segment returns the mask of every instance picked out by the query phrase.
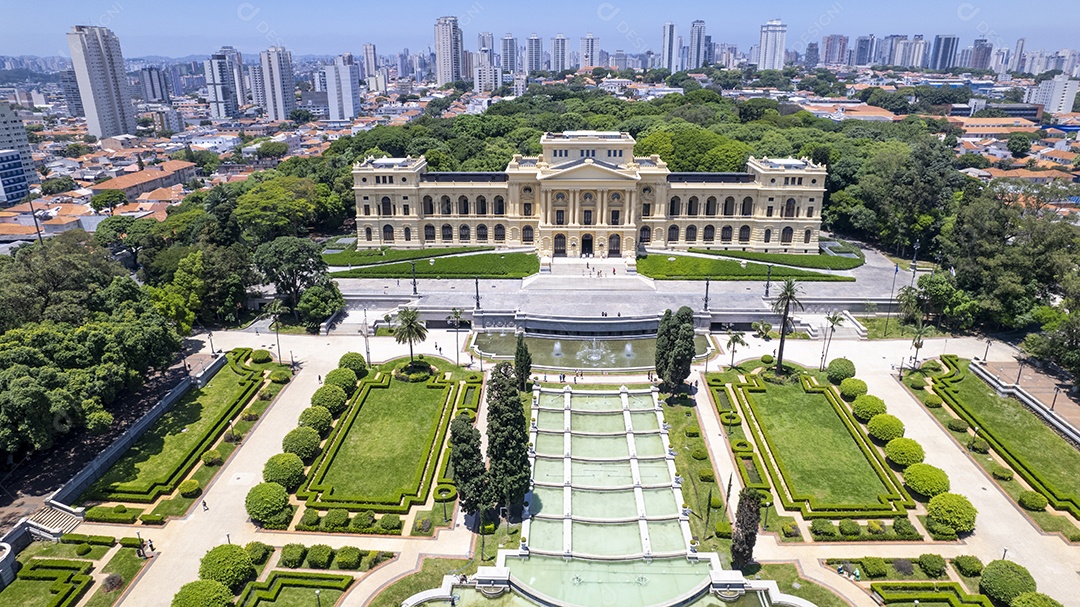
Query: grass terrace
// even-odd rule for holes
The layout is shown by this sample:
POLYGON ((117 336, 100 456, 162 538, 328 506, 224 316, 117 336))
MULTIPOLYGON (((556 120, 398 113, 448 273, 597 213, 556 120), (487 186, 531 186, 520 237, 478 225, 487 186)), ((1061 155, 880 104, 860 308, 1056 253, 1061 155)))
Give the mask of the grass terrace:
POLYGON ((103 568, 101 572, 107 576, 111 574, 119 575, 123 581, 120 587, 110 592, 106 592, 104 588, 99 587, 86 604, 85 607, 111 607, 126 590, 148 561, 139 557, 135 548, 126 548, 120 548, 103 568))
POLYGON ((412 260, 488 251, 492 251, 495 247, 460 247, 409 249, 396 249, 385 247, 357 249, 355 245, 350 245, 349 250, 338 253, 323 254, 323 259, 329 266, 366 266, 412 260))
MULTIPOLYGON (((756 263, 746 263, 746 267, 742 267, 742 262, 726 259, 713 259, 698 257, 674 255, 659 253, 637 259, 637 272, 645 276, 661 280, 696 280, 703 279, 736 281, 741 280, 765 280, 769 274, 767 265, 756 263)), ((851 282, 856 280, 852 277, 826 274, 804 270, 779 267, 773 267, 771 274, 773 280, 790 277, 806 281, 826 281, 851 282)))
MULTIPOLYGON (((539 273, 539 260, 535 253, 482 253, 475 255, 431 258, 424 262, 416 264, 416 274, 417 278, 434 279, 470 278, 477 277, 487 279, 508 279, 521 278, 539 273)), ((412 263, 390 263, 390 264, 360 267, 331 273, 332 278, 412 278, 412 263)))
POLYGON ((272 571, 265 581, 249 583, 236 603, 237 607, 316 607, 320 605, 334 606, 355 579, 351 575, 329 574, 283 571, 272 571), (315 594, 317 589, 320 593, 317 599, 315 594))
POLYGON ((763 579, 775 580, 781 592, 808 600, 818 607, 848 607, 848 602, 827 588, 816 583, 803 578, 794 564, 753 564, 741 570, 747 578, 753 578, 758 575, 763 579))
POLYGON ((831 255, 823 252, 816 255, 810 255, 738 251, 691 248, 690 252, 740 259, 744 259, 769 264, 778 264, 802 268, 833 270, 849 270, 861 266, 865 263, 864 258, 854 258, 831 255))
MULTIPOLYGON (((886 321, 886 316, 864 317, 858 317, 858 321, 867 329, 867 339, 910 339, 914 331, 914 325, 910 323, 901 323, 896 313, 888 317, 888 335, 884 334, 886 321)), ((924 326, 928 332, 927 339, 931 338, 954 337, 947 331, 941 330, 934 326, 928 324, 924 326)))
POLYGON ((445 575, 450 574, 471 574, 475 572, 477 566, 474 561, 449 559, 425 558, 422 562, 421 571, 405 577, 389 585, 376 595, 369 604, 369 607, 399 607, 404 600, 419 592, 439 587, 445 575))

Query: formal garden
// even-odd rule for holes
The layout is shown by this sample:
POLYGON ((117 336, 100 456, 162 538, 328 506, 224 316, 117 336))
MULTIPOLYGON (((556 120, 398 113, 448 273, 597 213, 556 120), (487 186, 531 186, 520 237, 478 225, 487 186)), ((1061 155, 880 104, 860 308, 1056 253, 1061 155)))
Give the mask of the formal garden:
POLYGON ((226 364, 202 387, 193 388, 155 423, 114 465, 86 491, 79 501, 87 506, 86 520, 122 524, 163 524, 168 516, 181 516, 189 510, 245 435, 264 412, 291 377, 290 367, 275 362, 267 350, 236 349, 226 354, 226 364))
POLYGON ((850 270, 861 266, 866 262, 861 252, 856 249, 858 256, 854 257, 831 255, 822 251, 817 255, 773 253, 732 250, 717 250, 705 248, 690 248, 691 252, 752 261, 762 263, 811 269, 838 270, 850 270))
POLYGON ((637 259, 637 273, 658 280, 724 280, 728 281, 747 280, 764 280, 769 276, 773 279, 796 278, 801 281, 823 281, 846 282, 856 281, 854 277, 816 272, 808 270, 776 266, 771 266, 751 261, 660 253, 655 253, 637 259))
MULTIPOLYGON (((431 252, 439 249, 428 249, 428 256, 415 262, 415 274, 418 278, 437 279, 469 278, 502 279, 522 278, 539 272, 539 259, 535 253, 482 253, 470 255, 443 257, 432 257, 431 252)), ((331 277, 338 278, 411 278, 413 274, 414 262, 399 262, 386 264, 370 265, 332 272, 331 277)))
POLYGON ((495 247, 453 247, 410 249, 396 249, 385 246, 373 248, 357 248, 356 243, 348 244, 345 249, 338 252, 327 252, 340 249, 329 242, 321 258, 330 266, 365 266, 385 264, 403 261, 415 260, 446 256, 493 251, 495 247))

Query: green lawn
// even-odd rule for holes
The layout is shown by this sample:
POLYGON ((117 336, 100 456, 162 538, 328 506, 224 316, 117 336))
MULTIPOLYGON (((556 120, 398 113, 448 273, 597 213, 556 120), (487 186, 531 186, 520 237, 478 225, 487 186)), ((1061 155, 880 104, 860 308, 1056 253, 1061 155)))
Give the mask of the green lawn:
POLYGON ((122 594, 142 568, 147 561, 138 556, 135 548, 121 548, 103 568, 102 572, 106 574, 118 574, 123 580, 123 586, 112 592, 106 592, 99 586, 84 607, 111 607, 122 594))
POLYGON ((79 556, 76 552, 77 545, 46 541, 35 541, 18 553, 16 557, 19 562, 26 563, 32 558, 78 559, 83 560, 97 560, 103 557, 109 550, 108 546, 91 545, 91 550, 87 555, 79 556))
POLYGON ((457 573, 470 574, 476 570, 476 565, 470 561, 449 559, 425 558, 420 571, 395 582, 385 588, 370 602, 368 607, 399 607, 404 600, 419 592, 439 587, 444 576, 452 572, 457 573))
MULTIPOLYGON (((900 323, 896 314, 892 314, 887 320, 886 316, 866 317, 858 317, 858 321, 867 329, 867 339, 906 339, 911 340, 914 328, 912 323, 900 323), (888 335, 884 334, 886 321, 888 320, 888 335)), ((927 338, 953 337, 949 332, 939 330, 932 325, 925 325, 928 332, 927 338)))
POLYGON ((692 248, 691 252, 756 261, 772 264, 780 264, 804 268, 835 270, 848 270, 864 265, 864 260, 858 257, 854 258, 844 257, 820 253, 816 255, 754 252, 740 251, 715 250, 692 248))
MULTIPOLYGON (((485 253, 476 255, 433 258, 416 264, 416 277, 428 279, 471 278, 475 276, 487 279, 522 278, 539 272, 539 258, 533 253, 485 253)), ((394 263, 389 264, 357 268, 330 273, 333 278, 412 278, 412 263, 394 263)))
POLYGON ((423 259, 472 252, 476 252, 493 250, 495 247, 457 247, 414 249, 381 248, 366 248, 346 250, 340 253, 324 254, 323 259, 329 266, 363 266, 415 259, 423 259))
POLYGON ((321 593, 318 599, 315 594, 315 589, 296 587, 287 587, 282 589, 276 601, 249 601, 244 607, 317 607, 321 605, 327 607, 332 607, 344 593, 338 590, 328 589, 320 589, 321 593))
POLYGON ((5 587, 0 593, 0 605, 7 607, 47 607, 54 596, 50 592, 51 581, 43 581, 16 579, 13 583, 5 587))
POLYGON ((795 565, 787 564, 755 564, 743 569, 743 573, 750 579, 759 574, 762 579, 775 580, 781 592, 808 600, 818 607, 848 607, 848 603, 843 599, 825 587, 801 577, 795 565), (800 587, 794 587, 796 582, 800 587))
MULTIPOLYGON (((733 260, 662 254, 651 254, 637 260, 637 269, 638 273, 651 278, 664 280, 701 279, 709 278, 713 280, 766 280, 768 273, 768 266, 757 263, 746 263, 746 268, 742 267, 741 262, 733 260)), ((796 269, 773 267, 771 274, 772 280, 781 280, 788 277, 809 281, 831 281, 846 282, 855 281, 853 277, 832 275, 796 269)))

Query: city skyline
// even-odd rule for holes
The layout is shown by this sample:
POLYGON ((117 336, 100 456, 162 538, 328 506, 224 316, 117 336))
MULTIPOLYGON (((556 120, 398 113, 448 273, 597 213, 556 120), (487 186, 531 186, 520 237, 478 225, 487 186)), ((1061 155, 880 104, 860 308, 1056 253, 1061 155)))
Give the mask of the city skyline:
POLYGON ((742 52, 757 44, 761 24, 779 18, 787 27, 787 49, 802 52, 808 42, 820 43, 829 34, 886 36, 892 33, 959 36, 961 48, 969 45, 977 38, 986 38, 995 47, 1012 47, 1018 38, 1027 38, 1029 49, 1041 48, 1050 51, 1068 47, 1073 38, 1068 24, 1022 13, 1004 2, 951 5, 918 0, 899 6, 854 6, 841 0, 812 5, 789 3, 769 8, 659 7, 637 3, 584 5, 556 0, 549 8, 556 9, 523 20, 512 6, 492 6, 479 1, 448 9, 445 5, 420 1, 405 19, 391 5, 362 7, 344 4, 333 4, 335 17, 328 20, 326 11, 299 14, 280 1, 220 5, 203 0, 194 0, 182 14, 111 2, 57 2, 52 11, 43 12, 30 5, 13 5, 0 28, 0 55, 69 56, 62 36, 73 24, 106 25, 123 40, 125 57, 208 55, 223 45, 231 45, 250 57, 272 46, 285 46, 296 55, 336 55, 346 51, 359 55, 364 43, 373 43, 389 51, 435 48, 431 25, 440 16, 457 15, 467 51, 472 49, 477 32, 492 31, 499 39, 508 32, 523 42, 532 32, 547 40, 560 32, 575 41, 590 32, 600 40, 602 50, 660 54, 662 25, 669 21, 687 33, 693 20, 704 20, 713 43, 735 43, 742 52))

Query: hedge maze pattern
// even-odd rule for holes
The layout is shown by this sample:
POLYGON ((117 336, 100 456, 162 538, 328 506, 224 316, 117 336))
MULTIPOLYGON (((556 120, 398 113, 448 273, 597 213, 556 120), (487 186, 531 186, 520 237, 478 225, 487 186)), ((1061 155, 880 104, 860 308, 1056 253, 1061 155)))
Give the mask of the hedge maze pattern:
POLYGON ((350 587, 354 580, 353 576, 347 575, 324 574, 282 571, 272 571, 266 581, 249 583, 236 603, 237 607, 255 607, 263 603, 274 603, 285 588, 298 588, 335 590, 344 592, 350 587))
POLYGON ((875 582, 870 585, 871 591, 879 595, 886 605, 893 603, 912 603, 916 601, 924 603, 946 603, 951 607, 994 607, 990 599, 983 595, 969 595, 959 583, 939 581, 931 582, 920 582, 898 581, 896 582, 875 582))
POLYGON ((19 570, 17 578, 22 580, 52 582, 48 590, 54 597, 47 603, 47 607, 68 607, 76 605, 92 584, 92 579, 89 574, 93 566, 90 562, 82 561, 51 559, 32 559, 19 570))

